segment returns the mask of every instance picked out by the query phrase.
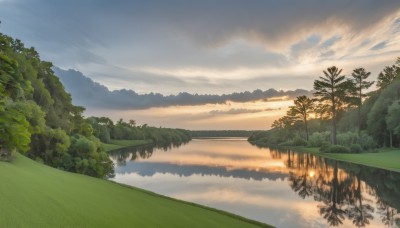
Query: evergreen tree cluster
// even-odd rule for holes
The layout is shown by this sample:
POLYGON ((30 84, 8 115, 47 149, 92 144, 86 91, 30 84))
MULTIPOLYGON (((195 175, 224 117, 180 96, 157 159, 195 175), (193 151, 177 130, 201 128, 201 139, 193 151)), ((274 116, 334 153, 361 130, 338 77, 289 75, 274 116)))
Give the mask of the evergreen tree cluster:
POLYGON ((297 145, 319 147, 323 150, 331 151, 330 145, 338 145, 333 149, 348 152, 358 152, 380 147, 400 147, 400 57, 394 64, 385 67, 382 72, 378 75, 376 84, 377 88, 375 91, 367 91, 375 82, 368 79, 371 73, 362 68, 355 68, 349 78, 342 74, 342 70, 334 66, 328 68, 319 79, 314 81, 314 97, 301 96, 296 98, 293 106, 290 106, 286 115, 273 122, 271 130, 254 133, 248 140, 260 145, 297 145))

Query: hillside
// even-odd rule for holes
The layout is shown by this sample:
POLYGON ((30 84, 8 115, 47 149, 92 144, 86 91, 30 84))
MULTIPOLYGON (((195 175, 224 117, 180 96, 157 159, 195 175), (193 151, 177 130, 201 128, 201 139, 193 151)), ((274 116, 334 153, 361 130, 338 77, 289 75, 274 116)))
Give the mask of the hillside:
POLYGON ((87 176, 62 171, 43 165, 18 154, 16 158, 12 163, 0 162, 0 178, 2 182, 0 186, 0 227, 138 227, 255 227, 257 223, 225 213, 164 197, 142 190, 87 176))

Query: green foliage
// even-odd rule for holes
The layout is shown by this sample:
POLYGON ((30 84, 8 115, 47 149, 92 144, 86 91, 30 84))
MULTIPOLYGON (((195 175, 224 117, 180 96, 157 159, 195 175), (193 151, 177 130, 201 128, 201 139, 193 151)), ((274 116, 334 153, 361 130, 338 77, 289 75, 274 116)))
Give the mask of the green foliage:
POLYGON ((322 142, 321 146, 320 147, 319 151, 323 153, 327 153, 327 152, 332 146, 333 145, 329 142, 322 142))
POLYGON ((395 79, 391 84, 381 91, 378 97, 374 103, 368 115, 368 122, 367 120, 368 128, 368 132, 375 140, 379 145, 384 146, 388 146, 389 138, 389 134, 388 127, 386 122, 386 118, 388 114, 388 107, 392 105, 396 100, 400 99, 400 79, 395 79))
POLYGON ((351 144, 349 148, 351 153, 361 153, 363 150, 360 144, 351 144))
POLYGON ((388 113, 386 117, 386 120, 387 128, 395 134, 399 135, 400 133, 400 100, 397 100, 393 102, 393 104, 388 107, 388 113))
POLYGON ((351 146, 349 145, 354 144, 358 142, 358 134, 354 132, 350 131, 347 132, 338 134, 337 137, 337 138, 338 145, 347 146, 351 146))
POLYGON ((315 91, 314 95, 319 98, 320 106, 320 112, 328 113, 332 120, 332 140, 333 144, 337 144, 336 135, 336 127, 337 115, 340 109, 344 109, 346 102, 346 92, 349 87, 349 81, 346 81, 344 75, 341 75, 342 69, 337 68, 336 66, 331 66, 325 71, 323 71, 324 75, 323 77, 318 77, 321 79, 314 81, 314 87, 315 91))
POLYGON ((296 146, 305 146, 307 145, 307 141, 302 138, 303 137, 297 136, 293 139, 293 145, 296 146))
POLYGON ((339 145, 332 145, 323 152, 328 153, 350 153, 350 149, 347 147, 339 145))
POLYGON ((310 113, 312 113, 313 112, 315 108, 314 101, 306 96, 298 96, 294 101, 294 106, 290 106, 289 109, 287 113, 288 116, 292 117, 293 120, 297 120, 303 122, 304 124, 304 128, 306 136, 306 139, 308 142, 309 138, 308 121, 310 113))
POLYGON ((27 151, 29 147, 31 132, 29 131, 30 125, 26 118, 20 110, 9 100, 0 100, 0 148, 2 152, 1 157, 7 158, 11 155, 11 151, 16 150, 23 153, 27 151))
POLYGON ((377 144, 373 138, 373 137, 366 133, 367 132, 362 132, 359 139, 358 143, 360 144, 364 151, 365 150, 369 150, 377 148, 378 145, 377 144))
POLYGON ((53 129, 47 127, 45 131, 41 133, 32 136, 31 150, 29 151, 28 156, 32 157, 36 159, 40 158, 42 161, 51 166, 63 169, 67 166, 65 162, 69 160, 68 148, 69 149, 71 143, 70 138, 65 131, 59 128, 53 129))
POLYGON ((19 110, 20 113, 25 116, 30 125, 29 128, 29 132, 32 134, 40 133, 44 131, 46 127, 45 122, 45 112, 33 101, 16 101, 18 102, 13 102, 9 105, 12 105, 14 109, 19 110))
POLYGON ((73 166, 69 167, 65 167, 69 169, 68 170, 92 176, 99 177, 103 178, 112 173, 113 167, 113 163, 109 159, 101 144, 101 142, 96 138, 92 136, 91 137, 87 137, 80 135, 74 135, 71 140, 71 146, 69 149, 69 154, 71 155, 72 159, 73 166))
POLYGON ((398 63, 397 65, 387 66, 383 69, 383 73, 382 71, 378 76, 377 86, 379 89, 380 90, 384 89, 394 81, 395 79, 400 77, 400 68, 398 63))
MULTIPOLYGON (((52 63, 40 60, 39 55, 34 48, 25 48, 23 43, 19 40, 15 40, 0 33, 0 153, 8 157, 12 151, 28 152, 28 156, 36 160, 40 160, 49 165, 62 169, 79 172, 94 176, 103 177, 112 172, 112 162, 104 152, 100 151, 100 142, 92 136, 92 126, 84 121, 82 115, 84 108, 72 105, 71 97, 65 90, 58 78, 52 70, 52 63), (85 136, 91 142, 86 145, 94 145, 95 151, 82 151, 75 152, 70 146, 70 137, 73 133, 85 136)), ((81 149, 83 145, 78 146, 74 144, 76 149, 81 149)))
POLYGON ((324 144, 322 143, 329 143, 330 141, 330 132, 326 131, 324 132, 315 132, 311 135, 307 144, 310 147, 320 147, 324 144))

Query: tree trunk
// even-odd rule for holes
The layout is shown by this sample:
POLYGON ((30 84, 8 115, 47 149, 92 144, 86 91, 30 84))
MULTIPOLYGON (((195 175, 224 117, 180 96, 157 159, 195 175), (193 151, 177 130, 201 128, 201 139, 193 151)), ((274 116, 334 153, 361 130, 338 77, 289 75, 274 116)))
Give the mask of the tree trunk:
POLYGON ((360 79, 360 83, 359 88, 360 88, 359 93, 359 97, 358 112, 358 136, 360 139, 361 133, 361 113, 362 97, 362 83, 360 79))
POLYGON ((335 107, 333 104, 332 109, 332 144, 335 145, 337 144, 336 133, 336 114, 335 107))
POLYGON ((393 136, 392 131, 389 131, 390 137, 390 148, 393 148, 393 136))
POLYGON ((309 136, 308 127, 307 118, 305 118, 304 121, 305 124, 306 138, 307 143, 309 140, 309 136))

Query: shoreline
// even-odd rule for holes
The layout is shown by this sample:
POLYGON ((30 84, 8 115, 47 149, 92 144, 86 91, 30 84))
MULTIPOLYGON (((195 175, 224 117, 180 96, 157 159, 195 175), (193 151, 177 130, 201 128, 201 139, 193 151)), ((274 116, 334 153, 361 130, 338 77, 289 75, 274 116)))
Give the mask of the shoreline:
POLYGON ((390 171, 396 172, 400 172, 400 150, 392 149, 388 149, 382 148, 377 151, 379 152, 360 153, 354 154, 356 153, 343 154, 345 153, 323 153, 319 152, 319 148, 315 147, 295 146, 283 146, 259 144, 249 141, 253 145, 261 147, 272 147, 292 150, 296 152, 305 153, 310 153, 324 158, 331 159, 343 162, 347 162, 355 164, 362 165, 374 168, 384 169, 390 171))

